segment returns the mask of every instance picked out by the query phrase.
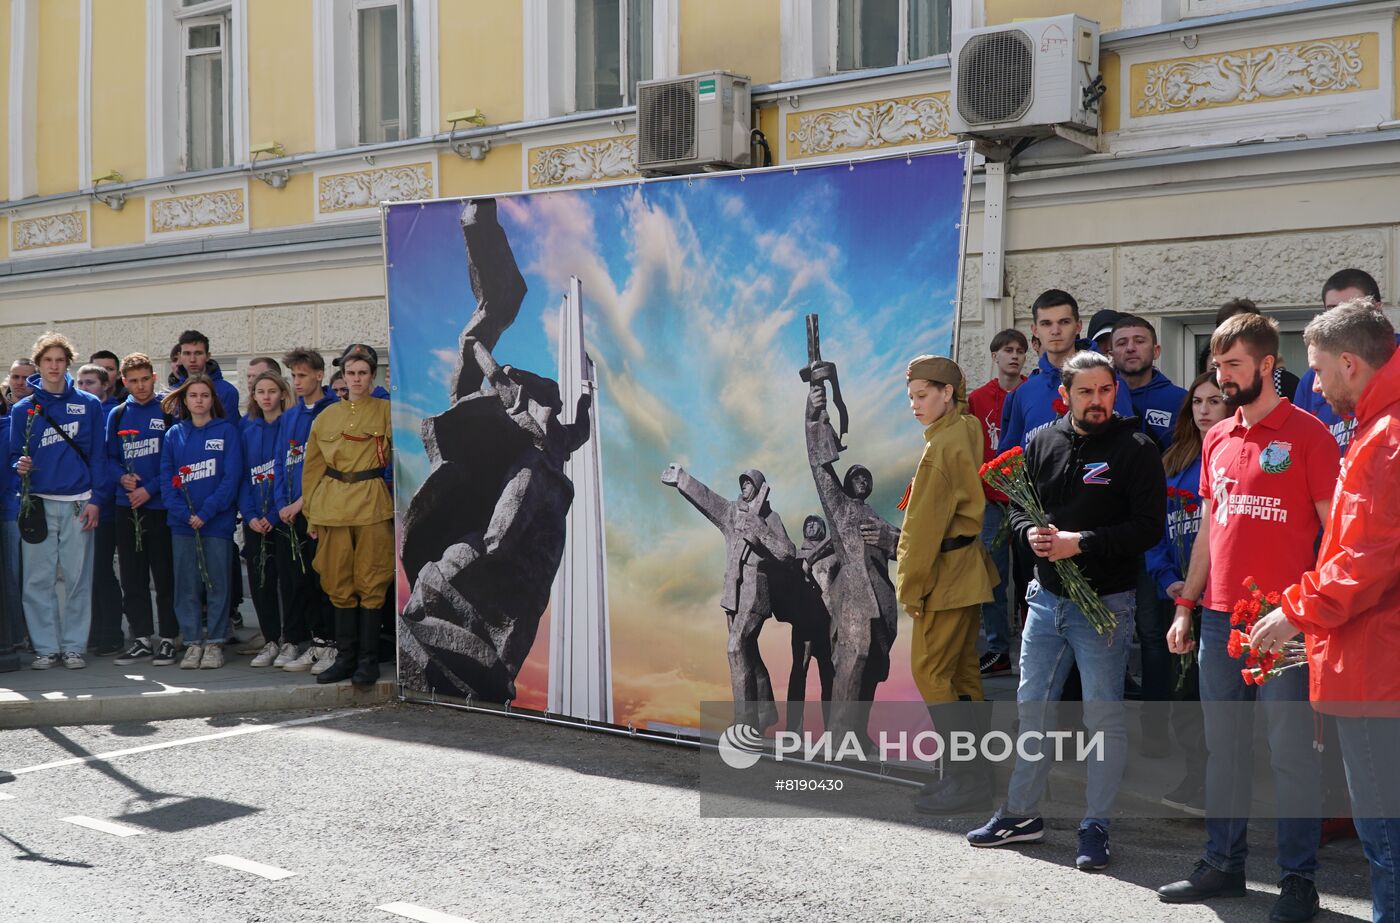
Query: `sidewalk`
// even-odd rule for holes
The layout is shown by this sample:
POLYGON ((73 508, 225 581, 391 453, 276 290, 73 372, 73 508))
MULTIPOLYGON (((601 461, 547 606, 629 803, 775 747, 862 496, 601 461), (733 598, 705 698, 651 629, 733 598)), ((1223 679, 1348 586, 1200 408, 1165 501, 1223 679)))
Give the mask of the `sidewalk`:
POLYGON ((113 657, 86 656, 87 668, 72 671, 59 665, 38 672, 27 667, 33 656, 22 656, 22 669, 0 674, 0 728, 13 728, 171 719, 276 710, 373 705, 392 700, 396 690, 395 664, 381 663, 382 678, 375 686, 361 691, 347 682, 319 686, 309 672, 288 672, 279 668, 251 668, 252 656, 235 654, 258 630, 251 604, 241 606, 246 626, 238 631, 239 642, 226 648, 227 664, 218 670, 180 670, 178 665, 152 666, 149 661, 123 666, 114 665, 113 657))

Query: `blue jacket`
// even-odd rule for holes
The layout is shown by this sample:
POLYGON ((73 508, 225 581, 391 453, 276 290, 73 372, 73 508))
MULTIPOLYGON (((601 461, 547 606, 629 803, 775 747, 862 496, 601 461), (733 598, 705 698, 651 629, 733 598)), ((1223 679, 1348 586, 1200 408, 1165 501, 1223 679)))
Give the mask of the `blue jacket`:
POLYGON ((1177 475, 1167 477, 1167 486, 1191 491, 1197 508, 1192 514, 1184 511, 1184 504, 1177 501, 1169 501, 1166 531, 1159 543, 1146 553, 1146 566, 1161 599, 1168 599, 1166 588, 1173 583, 1183 579, 1181 563, 1189 563, 1192 548, 1200 527, 1200 500, 1199 491, 1202 460, 1198 458, 1177 475), (1176 537, 1180 533, 1182 548, 1179 564, 1176 537))
MULTIPOLYGON (((1310 367, 1301 378, 1293 398, 1294 405, 1313 415, 1327 426, 1336 440, 1343 455, 1349 447, 1355 424, 1354 418, 1342 419, 1335 413, 1322 395, 1313 391, 1315 373, 1310 367)), ((1396 344, 1400 347, 1400 334, 1396 334, 1396 344)))
POLYGON ((242 449, 237 421, 216 417, 200 428, 189 421, 179 421, 166 433, 161 450, 161 479, 168 489, 165 495, 168 522, 174 534, 190 536, 195 533, 187 522, 191 514, 198 515, 204 522, 201 532, 206 536, 231 539, 234 531, 238 488, 242 479, 242 449), (181 474, 184 490, 172 487, 172 477, 181 474), (187 466, 194 470, 183 475, 180 469, 187 466))
MULTIPOLYGON (((19 475, 12 467, 6 466, 0 470, 0 521, 12 522, 17 521, 19 506, 19 475)), ((8 446, 10 426, 10 418, 8 414, 0 414, 0 444, 8 446)))
POLYGON ((388 400, 391 400, 390 393, 382 386, 376 385, 371 394, 372 397, 388 400))
POLYGON ((1143 420, 1144 431, 1156 440, 1161 450, 1165 451, 1171 444, 1173 431, 1187 391, 1176 385, 1161 371, 1154 368, 1149 382, 1144 386, 1130 389, 1130 399, 1135 415, 1143 420))
POLYGON ((119 421, 116 407, 107 416, 106 435, 107 487, 115 496, 115 506, 126 508, 131 505, 126 492, 120 485, 120 478, 128 472, 123 457, 129 458, 142 486, 151 496, 142 509, 166 510, 164 493, 170 483, 160 477, 161 453, 167 422, 158 397, 154 397, 145 404, 137 404, 133 396, 129 396, 117 406, 122 408, 119 421), (141 433, 127 444, 116 434, 123 430, 135 430, 141 433))
POLYGON ((99 503, 105 474, 102 456, 105 422, 99 398, 75 388, 73 377, 65 373, 65 390, 57 396, 43 390, 42 378, 37 373, 29 377, 28 382, 34 393, 16 403, 10 413, 9 446, 12 468, 24 453, 24 439, 29 410, 38 399, 43 410, 53 422, 63 428, 86 456, 85 462, 40 414, 34 417, 29 451, 35 465, 30 474, 30 493, 42 495, 74 496, 93 491, 93 503, 99 503))
MULTIPOLYGON (((1055 422, 1059 416, 1053 409, 1054 402, 1059 399, 1060 369, 1050 364, 1047 356, 1042 354, 1037 367, 1022 385, 1008 395, 1004 405, 1001 423, 1001 436, 997 451, 1001 452, 1017 446, 1024 446, 1037 431, 1055 422)), ((1119 376, 1114 411, 1124 418, 1135 416, 1127 385, 1119 376)))
POLYGON ((277 522, 277 512, 284 503, 278 501, 281 495, 275 476, 275 459, 278 453, 281 417, 276 421, 270 423, 261 419, 244 419, 241 424, 244 463, 239 493, 239 508, 245 523, 265 515, 273 522, 277 522), (272 474, 274 478, 270 485, 266 483, 258 484, 253 481, 255 475, 272 474), (264 491, 268 499, 265 513, 263 507, 264 491))
POLYGON ((297 399, 291 408, 283 413, 279 419, 278 450, 275 457, 274 482, 279 507, 290 505, 302 496, 301 480, 303 455, 312 424, 320 412, 339 399, 331 389, 325 388, 323 397, 312 407, 307 407, 302 399, 297 399), (292 452, 291 440, 297 441, 296 454, 292 452))
MULTIPOLYGON (((223 378, 222 373, 216 363, 211 362, 207 365, 205 375, 214 381, 214 390, 224 413, 224 417, 228 419, 238 419, 240 400, 237 389, 223 378)), ((188 374, 182 369, 178 379, 182 383, 188 378, 188 374)))

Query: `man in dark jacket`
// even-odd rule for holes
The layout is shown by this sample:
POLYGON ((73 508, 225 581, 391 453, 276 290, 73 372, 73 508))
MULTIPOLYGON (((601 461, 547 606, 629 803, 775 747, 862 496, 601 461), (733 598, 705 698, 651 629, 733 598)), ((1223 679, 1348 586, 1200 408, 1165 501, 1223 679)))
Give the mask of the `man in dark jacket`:
POLYGON ((1041 840, 1044 825, 1036 810, 1046 785, 1050 763, 1041 757, 1037 732, 1044 732, 1049 704, 1058 699, 1072 663, 1078 666, 1082 679, 1085 724, 1090 736, 1103 735, 1102 758, 1087 763, 1086 814, 1080 825, 1076 866, 1088 872, 1108 865, 1108 820, 1127 759, 1127 736, 1122 706, 1123 678, 1133 631, 1138 559, 1164 533, 1166 516, 1165 477, 1158 449, 1136 419, 1113 413, 1118 381, 1108 357, 1085 351, 1070 357, 1061 368, 1061 394, 1070 412, 1032 438, 1025 452, 1025 471, 1049 516, 1050 526, 1042 529, 1019 507, 1012 514, 1012 530, 1026 539, 1037 558, 1036 577, 1028 591, 1029 613, 1023 632, 1018 703, 1024 754, 1018 757, 1004 806, 982 827, 967 834, 972 846, 990 846, 1041 840), (1062 583, 1053 562, 1071 559, 1115 622, 1112 628, 1100 633, 1062 583))

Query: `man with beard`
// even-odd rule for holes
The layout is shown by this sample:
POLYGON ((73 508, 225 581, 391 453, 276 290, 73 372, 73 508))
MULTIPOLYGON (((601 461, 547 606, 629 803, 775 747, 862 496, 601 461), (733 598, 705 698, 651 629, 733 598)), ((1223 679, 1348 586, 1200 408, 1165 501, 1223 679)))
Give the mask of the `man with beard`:
POLYGON ((1165 473, 1156 446, 1140 429, 1138 419, 1114 414, 1118 379, 1107 356, 1083 350, 1066 360, 1059 371, 1061 395, 1069 413, 1031 439, 1025 451, 1026 473, 1043 503, 1051 524, 1043 529, 1020 508, 1012 513, 1012 528, 1037 556, 1035 578, 1028 590, 1029 613, 1023 632, 1017 697, 1020 732, 1025 742, 1010 779, 1006 802, 984 826, 966 835, 972 846, 989 847, 1042 840, 1045 826, 1037 811, 1051 768, 1034 734, 1043 733, 1073 665, 1079 668, 1083 692, 1085 725, 1090 736, 1103 735, 1102 758, 1087 762, 1086 812, 1078 831, 1077 868, 1086 871, 1103 870, 1109 863, 1108 823, 1127 759, 1127 732, 1123 705, 1123 680, 1133 631, 1138 558, 1160 538, 1166 523, 1165 473), (1115 618, 1114 630, 1100 634, 1062 584, 1053 562, 1072 558, 1091 588, 1115 618))
MULTIPOLYGON (((1202 605, 1199 654, 1200 694, 1205 710, 1207 841, 1203 857, 1188 878, 1157 889, 1163 902, 1181 903, 1244 895, 1247 830, 1253 751, 1253 710, 1231 703, 1308 702, 1308 668, 1292 668, 1259 687, 1243 682, 1243 657, 1232 657, 1228 648, 1231 610, 1236 602, 1247 597, 1249 580, 1265 593, 1278 592, 1298 582, 1315 565, 1315 540, 1329 514, 1339 466, 1336 444, 1326 426, 1276 393, 1270 382, 1279 347, 1278 324, 1262 315, 1238 314, 1213 333, 1211 348, 1220 387, 1234 415, 1221 421, 1205 436, 1202 453, 1200 528, 1167 641, 1173 654, 1192 649, 1192 614, 1199 598, 1202 605)), ((1265 708, 1278 807, 1277 860, 1281 872, 1280 893, 1269 919, 1282 923, 1312 919, 1319 906, 1314 880, 1321 823, 1321 772, 1312 723, 1293 708, 1265 708)))

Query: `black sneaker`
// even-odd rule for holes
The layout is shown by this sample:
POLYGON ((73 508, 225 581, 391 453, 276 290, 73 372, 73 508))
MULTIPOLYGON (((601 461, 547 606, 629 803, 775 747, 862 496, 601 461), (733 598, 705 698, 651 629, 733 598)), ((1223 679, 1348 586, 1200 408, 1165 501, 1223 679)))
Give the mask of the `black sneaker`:
POLYGON ((1003 675, 1011 672, 1011 663, 1007 652, 997 652, 989 651, 982 655, 979 663, 980 673, 983 676, 1003 675))
POLYGON ((115 665, 128 665, 152 657, 154 652, 148 641, 144 639, 135 639, 123 653, 114 660, 115 665))
POLYGON ((1201 859, 1187 879, 1162 886, 1156 889, 1161 901, 1168 903, 1191 903, 1218 898, 1245 897, 1245 877, 1243 872, 1224 873, 1201 859))
POLYGON ((1204 787, 1202 783, 1188 777, 1179 785, 1161 798, 1163 804, 1191 815, 1201 817, 1205 816, 1205 802, 1204 787))
POLYGON ((1090 823, 1078 831, 1078 844, 1076 866, 1080 871, 1096 871, 1105 869, 1109 864, 1110 856, 1108 831, 1099 823, 1090 823))
POLYGON ((174 664, 176 660, 177 648, 174 640, 163 638, 158 642, 152 664, 157 666, 170 665, 174 664))
POLYGON ((1304 923, 1317 915, 1320 906, 1318 893, 1313 882, 1298 874, 1289 874, 1280 882, 1280 895, 1271 909, 1269 920, 1273 923, 1304 923))
POLYGON ((95 656, 102 657, 112 656, 124 652, 123 644, 121 640, 108 643, 103 643, 93 646, 93 652, 95 656))

